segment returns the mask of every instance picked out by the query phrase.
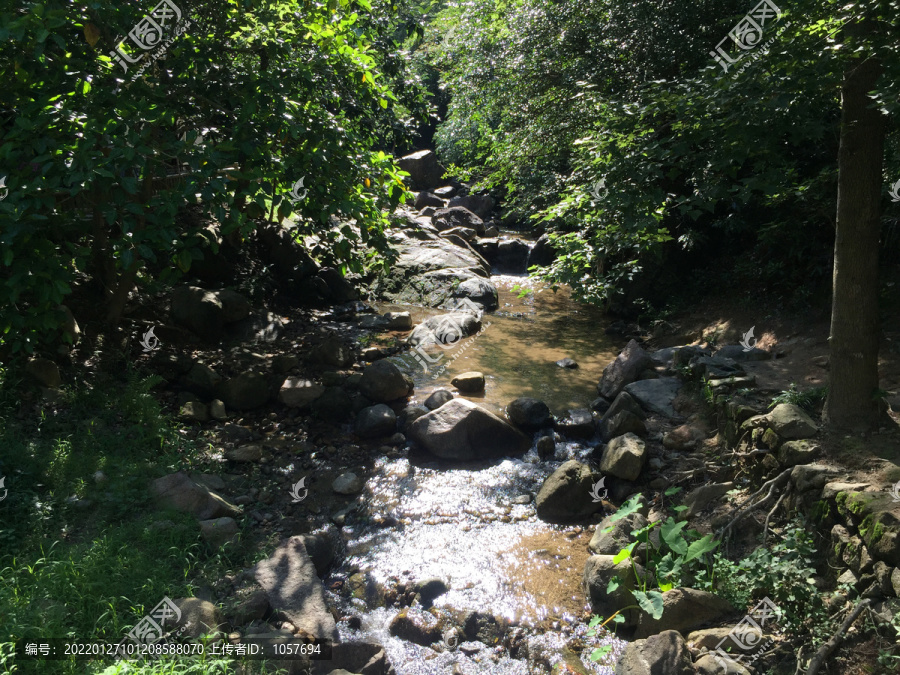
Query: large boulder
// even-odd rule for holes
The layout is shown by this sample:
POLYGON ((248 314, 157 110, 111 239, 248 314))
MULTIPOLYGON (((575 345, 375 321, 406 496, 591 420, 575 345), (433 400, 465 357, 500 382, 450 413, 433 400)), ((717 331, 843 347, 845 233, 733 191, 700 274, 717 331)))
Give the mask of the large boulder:
POLYGON ((305 378, 293 377, 288 377, 281 386, 279 393, 279 401, 290 408, 302 408, 310 404, 321 396, 325 391, 325 387, 305 378))
POLYGON ((610 515, 603 519, 597 527, 588 547, 592 553, 600 555, 616 555, 633 541, 631 532, 645 527, 648 523, 646 517, 638 511, 613 522, 610 515))
POLYGON ((637 479, 647 459, 647 451, 645 442, 631 432, 610 441, 604 451, 600 463, 600 471, 604 474, 610 475, 630 481, 637 479))
POLYGON ((412 346, 433 344, 449 347, 478 332, 482 326, 481 320, 475 313, 458 311, 429 318, 417 326, 407 338, 407 342, 412 346))
POLYGON ((442 181, 442 177, 446 170, 439 162, 435 153, 431 150, 422 150, 403 157, 396 161, 399 167, 410 174, 409 179, 411 189, 419 190, 427 190, 440 187, 442 181))
POLYGON ((526 270, 526 263, 528 256, 530 250, 527 243, 519 239, 499 240, 495 262, 495 265, 499 271, 510 273, 524 273, 526 270))
POLYGON ((230 290, 215 292, 192 286, 180 286, 173 290, 171 302, 171 312, 175 321, 195 333, 203 339, 210 342, 219 342, 226 324, 242 320, 251 314, 251 305, 242 295, 230 290))
POLYGON ((593 478, 589 467, 573 459, 564 463, 545 480, 535 500, 537 516, 548 522, 566 522, 585 518, 602 508, 602 504, 595 502, 592 497, 593 478))
POLYGON ((161 509, 172 509, 193 515, 200 520, 206 520, 224 517, 233 517, 241 514, 241 510, 207 488, 195 482, 184 471, 164 476, 155 480, 151 483, 150 490, 155 500, 156 506, 161 509))
POLYGON ((815 435, 818 431, 817 425, 800 407, 793 404, 782 403, 778 405, 767 415, 769 427, 782 439, 789 440, 807 439, 815 435))
POLYGON ((673 407, 673 402, 683 385, 682 381, 676 377, 665 377, 663 378, 642 380, 626 385, 625 390, 646 410, 670 418, 676 417, 676 413, 673 407))
POLYGON ((587 559, 583 577, 583 590, 589 601, 593 612, 608 618, 621 609, 625 627, 635 626, 639 619, 638 609, 624 609, 636 603, 631 592, 638 584, 635 572, 643 578, 645 571, 642 566, 629 560, 624 560, 616 564, 613 555, 592 555, 587 559), (619 586, 611 593, 607 593, 607 587, 613 577, 619 578, 619 586))
POLYGON ((720 621, 736 613, 736 609, 726 600, 709 592, 688 588, 676 588, 663 593, 663 614, 658 620, 645 613, 641 614, 634 638, 644 638, 666 630, 675 630, 685 634, 711 623, 720 621))
POLYGON ((629 643, 616 665, 615 675, 694 675, 691 654, 683 637, 676 630, 668 631, 629 643))
POLYGON ((490 216, 495 206, 493 198, 487 195, 467 195, 465 196, 459 196, 451 198, 449 202, 449 207, 463 207, 471 211, 483 220, 487 220, 490 216))
POLYGON ((243 373, 222 383, 218 390, 219 397, 224 403, 227 409, 246 410, 254 409, 266 404, 270 396, 270 384, 269 379, 266 375, 251 373, 243 373))
POLYGON ((411 422, 406 429, 408 438, 433 455, 446 459, 469 460, 523 454, 531 445, 530 439, 512 426, 492 413, 465 399, 455 399, 411 422))
POLYGON ((598 386, 598 392, 602 397, 612 400, 629 384, 635 381, 644 370, 652 367, 652 360, 649 355, 635 340, 631 340, 620 354, 604 370, 598 386))
POLYGON ((443 232, 451 230, 455 228, 464 228, 472 230, 478 235, 484 234, 484 224, 482 219, 476 214, 466 208, 459 206, 449 208, 438 209, 432 217, 432 223, 438 231, 443 232))
POLYGON ((392 434, 396 430, 397 420, 396 414, 387 406, 383 404, 379 404, 374 406, 368 407, 360 411, 357 416, 355 428, 356 435, 361 438, 368 439, 375 438, 392 434))
POLYGON ((277 548, 271 557, 256 564, 254 574, 256 580, 266 592, 273 609, 281 611, 294 626, 318 638, 338 641, 338 634, 334 618, 326 605, 323 585, 317 575, 316 567, 308 554, 302 538, 292 537, 277 548))
POLYGON ((510 421, 517 426, 528 431, 534 431, 552 425, 553 417, 546 403, 537 399, 526 397, 521 397, 509 402, 506 413, 510 421))
POLYGON ((454 294, 455 297, 466 298, 473 302, 483 306, 487 311, 498 307, 498 292, 496 287, 489 281, 481 277, 471 277, 459 284, 454 294))
POLYGON ((32 358, 24 365, 24 372, 35 382, 41 386, 49 388, 58 388, 62 382, 58 366, 54 362, 44 358, 32 358))
POLYGON ((402 373, 396 365, 387 359, 383 359, 375 362, 366 367, 359 383, 359 392, 371 400, 380 403, 385 403, 406 397, 411 391, 411 384, 407 377, 402 373))
POLYGON ((550 241, 549 235, 543 234, 535 243, 530 250, 528 256, 526 263, 527 268, 534 266, 544 267, 552 264, 556 257, 556 252, 550 241))
POLYGON ((414 204, 415 208, 420 211, 428 207, 443 208, 444 206, 444 200, 433 193, 423 190, 417 194, 414 204))

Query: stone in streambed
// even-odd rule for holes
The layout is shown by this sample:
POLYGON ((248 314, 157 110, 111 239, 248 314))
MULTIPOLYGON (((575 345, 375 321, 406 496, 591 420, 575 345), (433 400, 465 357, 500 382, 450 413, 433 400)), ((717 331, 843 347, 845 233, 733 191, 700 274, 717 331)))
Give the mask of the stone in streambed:
POLYGON ((360 493, 364 486, 364 481, 353 472, 346 472, 333 481, 332 488, 337 494, 351 495, 360 493))
POLYGON ((360 411, 356 420, 355 431, 358 436, 365 439, 375 438, 392 434, 396 430, 397 418, 392 409, 382 403, 378 405, 367 407, 360 411))
POLYGON ((440 407, 454 398, 453 393, 447 390, 440 389, 433 392, 424 402, 424 407, 430 410, 434 410, 440 407))
POLYGON ((395 364, 388 360, 380 360, 366 367, 359 383, 359 391, 368 398, 378 403, 386 403, 405 397, 410 393, 412 386, 410 381, 395 364))
POLYGON ((630 481, 636 480, 642 470, 647 458, 647 451, 645 442, 631 432, 610 441, 603 453, 600 464, 600 471, 606 475, 610 475, 630 481))
POLYGON ((708 592, 689 588, 676 588, 663 593, 664 612, 658 620, 645 613, 641 614, 634 638, 645 638, 669 629, 686 633, 724 619, 738 612, 727 600, 708 592))
POLYGON ((565 522, 585 518, 599 510, 602 505, 593 501, 592 494, 593 478, 589 467, 575 460, 569 460, 562 465, 545 480, 535 500, 537 516, 548 522, 565 522))
POLYGON ((635 340, 631 340, 622 352, 604 370, 598 386, 598 393, 605 398, 612 400, 623 390, 625 386, 635 381, 644 370, 652 367, 652 360, 649 355, 635 340))
POLYGON ((475 393, 484 391, 485 385, 485 380, 484 376, 481 372, 471 371, 456 376, 451 382, 452 385, 464 393, 475 393))
POLYGON ((571 358, 567 357, 556 362, 556 365, 562 368, 569 369, 575 369, 579 367, 578 363, 571 358))
POLYGON ((292 408, 302 408, 310 404, 321 396, 325 391, 325 386, 317 384, 306 378, 294 377, 288 377, 281 386, 279 393, 279 401, 285 405, 292 408))
POLYGON ((402 609, 389 623, 389 633, 394 636, 422 646, 428 646, 441 640, 441 632, 438 618, 426 611, 413 607, 402 609))
POLYGON ((520 397, 510 402, 507 408, 507 416, 512 423, 523 429, 531 431, 543 428, 552 424, 553 418, 548 406, 544 402, 534 398, 520 397))
POLYGON ((691 654, 682 635, 672 629, 644 639, 640 639, 628 644, 616 665, 615 675, 695 675, 691 654))
POLYGON ((200 521, 201 535, 204 540, 212 547, 216 549, 220 548, 225 544, 234 541, 238 533, 238 527, 236 522, 233 518, 227 517, 200 521))

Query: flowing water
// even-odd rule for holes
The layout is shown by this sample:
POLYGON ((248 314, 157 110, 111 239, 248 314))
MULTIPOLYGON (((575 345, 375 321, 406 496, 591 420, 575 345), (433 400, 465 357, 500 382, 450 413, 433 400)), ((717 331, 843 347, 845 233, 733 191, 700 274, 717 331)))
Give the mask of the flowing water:
MULTIPOLYGON (((399 675, 424 675, 428 673, 490 673, 516 675, 529 672, 528 661, 510 658, 495 646, 478 650, 473 642, 440 651, 390 637, 387 626, 400 609, 383 605, 386 587, 439 577, 451 589, 433 602, 443 627, 461 627, 466 611, 492 613, 505 626, 525 627, 530 662, 551 665, 567 658, 587 662, 588 648, 581 659, 566 651, 562 628, 582 623, 586 604, 580 582, 594 526, 554 526, 536 519, 533 499, 544 479, 566 459, 585 459, 592 449, 589 442, 558 443, 554 459, 540 462, 533 448, 521 458, 481 463, 450 463, 419 455, 383 457, 376 462, 354 520, 342 529, 348 551, 341 572, 355 581, 356 597, 343 609, 363 619, 358 630, 341 621, 342 640, 372 637, 383 644, 399 675)), ((444 372, 426 371, 408 354, 394 360, 416 380, 413 403, 421 403, 435 388, 452 388, 449 381, 458 373, 477 369, 486 376, 485 393, 466 397, 502 416, 507 403, 520 395, 543 399, 559 418, 572 408, 585 408, 596 395, 596 384, 604 368, 619 350, 604 333, 605 320, 599 311, 573 303, 566 290, 534 292, 522 296, 513 288, 527 280, 520 277, 493 277, 500 294, 500 309, 483 317, 483 332, 445 352, 439 367, 448 364, 444 372), (580 364, 576 369, 563 369, 555 363, 566 356, 580 364)), ((378 311, 411 311, 415 324, 443 311, 381 304, 378 311)), ((625 643, 613 639, 612 664, 625 643)), ((589 665, 588 672, 611 673, 613 669, 589 665)))

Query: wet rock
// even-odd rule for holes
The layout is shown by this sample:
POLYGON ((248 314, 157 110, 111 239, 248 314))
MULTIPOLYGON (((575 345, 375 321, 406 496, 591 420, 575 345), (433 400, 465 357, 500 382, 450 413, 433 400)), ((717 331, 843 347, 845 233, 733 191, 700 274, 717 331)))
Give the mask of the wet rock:
POLYGON ((485 380, 484 376, 481 372, 471 371, 458 375, 452 379, 451 384, 463 393, 475 393, 484 391, 485 385, 485 380))
POLYGON ((593 555, 588 558, 583 575, 584 592, 590 601, 592 612, 608 618, 620 610, 625 620, 622 626, 627 627, 635 626, 638 621, 638 613, 636 609, 624 609, 636 603, 630 591, 638 587, 635 572, 643 578, 645 572, 642 566, 629 560, 625 560, 614 565, 614 555, 593 555), (607 593, 608 584, 613 577, 617 577, 620 585, 611 593, 607 593))
POLYGON ((357 416, 355 428, 356 435, 365 439, 375 438, 392 434, 396 430, 397 420, 396 415, 391 408, 383 404, 380 404, 362 409, 357 416))
POLYGON ((222 383, 218 391, 220 398, 229 409, 244 410, 251 410, 263 406, 268 402, 270 394, 270 386, 268 378, 264 375, 251 373, 243 373, 222 383))
POLYGON ((598 397, 591 402, 590 407, 591 410, 605 417, 605 413, 609 410, 610 404, 607 400, 601 397, 598 397))
POLYGON ((380 360, 366 367, 359 384, 359 392, 376 403, 386 403, 405 397, 410 393, 412 388, 408 379, 395 364, 388 360, 380 360))
POLYGON ((608 443, 603 453, 600 465, 601 472, 606 475, 610 475, 630 481, 637 479, 647 459, 647 451, 645 442, 635 435, 630 433, 613 439, 608 443))
POLYGON ((424 402, 424 407, 430 410, 434 410, 453 399, 454 397, 453 393, 447 390, 440 389, 433 392, 424 402))
POLYGON ((163 509, 172 509, 191 514, 200 520, 204 520, 227 516, 235 516, 240 514, 240 510, 227 502, 223 498, 191 480, 185 472, 178 472, 154 480, 151 484, 150 489, 155 499, 157 507, 163 509))
POLYGON ((683 385, 681 379, 674 377, 670 378, 666 377, 653 380, 642 380, 626 385, 625 389, 645 410, 671 418, 676 416, 672 403, 683 385))
POLYGON ((383 315, 387 322, 387 328, 390 330, 410 330, 413 326, 412 318, 409 312, 388 312, 383 315))
POLYGON ((389 633, 398 638, 424 646, 430 645, 441 640, 441 632, 438 618, 428 612, 414 607, 402 609, 389 623, 389 633))
POLYGON ((481 328, 482 324, 480 318, 471 312, 455 312, 432 317, 417 326, 406 340, 412 346, 433 344, 449 346, 455 344, 464 338, 476 334, 481 328))
POLYGON ((457 196, 450 199, 449 203, 449 207, 462 207, 467 209, 474 213, 483 220, 488 219, 495 206, 494 201, 490 196, 484 195, 468 195, 464 196, 457 196))
POLYGON ((484 232, 484 224, 482 219, 476 214, 470 210, 459 206, 454 207, 438 209, 432 218, 432 223, 438 231, 443 232, 458 227, 463 227, 473 230, 479 234, 484 232))
POLYGON ((537 517, 548 522, 565 522, 586 518, 600 509, 602 505, 593 501, 592 494, 593 478, 589 467, 575 460, 570 460, 564 463, 545 480, 535 500, 537 517))
POLYGON ((349 641, 334 644, 332 650, 332 659, 325 661, 312 661, 312 675, 332 675, 334 669, 360 675, 387 675, 394 672, 388 661, 383 647, 379 643, 363 641, 349 641))
POLYGON ((652 366, 652 360, 647 353, 635 340, 631 340, 625 348, 616 358, 613 362, 606 366, 598 386, 599 395, 610 400, 615 398, 627 385, 635 381, 641 372, 652 366))
POLYGON ((181 634, 188 638, 195 638, 209 634, 221 636, 228 627, 221 613, 213 603, 196 597, 182 598, 173 600, 174 604, 180 609, 181 615, 178 625, 187 629, 181 634))
POLYGON ((222 421, 227 420, 227 414, 224 402, 219 399, 213 399, 209 405, 209 413, 213 420, 222 421))
POLYGON ((181 379, 180 384, 187 390, 205 398, 212 397, 223 378, 211 368, 204 364, 199 362, 194 364, 186 374, 181 379))
POLYGON ((534 398, 520 397, 510 402, 506 412, 507 416, 512 423, 526 430, 533 431, 552 425, 553 418, 548 406, 544 402, 534 398))
POLYGON ((425 608, 428 609, 436 598, 446 593, 450 590, 446 583, 442 580, 438 578, 432 578, 416 583, 414 587, 415 592, 419 595, 420 601, 425 608))
POLYGON ((455 297, 465 298, 484 307, 487 311, 498 307, 498 292, 496 287, 488 280, 481 277, 471 277, 460 284, 454 293, 455 297))
POLYGON ((278 397, 280 402, 291 408, 302 408, 310 404, 324 394, 326 388, 322 385, 317 384, 308 379, 299 377, 288 377, 281 386, 278 397))
POLYGON ((204 520, 199 522, 202 538, 212 547, 216 549, 220 548, 225 544, 234 541, 238 533, 238 526, 235 520, 229 517, 215 518, 217 519, 204 520))
POLYGON ((641 418, 629 411, 623 410, 618 413, 607 420, 605 427, 605 437, 612 438, 630 433, 639 436, 646 436, 647 432, 646 426, 644 422, 641 418))
POLYGON ((452 239, 453 235, 459 237, 469 244, 474 243, 478 236, 477 230, 467 227, 454 227, 441 232, 441 236, 447 237, 452 239))
POLYGON ((258 589, 249 594, 245 599, 235 606, 230 615, 230 623, 235 627, 243 626, 254 621, 262 620, 270 609, 270 605, 265 591, 258 589))
POLYGON ((332 484, 333 491, 339 494, 348 495, 352 495, 360 493, 365 485, 364 481, 353 472, 346 472, 338 477, 332 484))
POLYGON ((25 374, 42 387, 51 388, 56 388, 60 386, 62 382, 58 366, 54 362, 44 358, 32 358, 25 364, 24 369, 25 374))
POLYGON ((251 444, 224 451, 224 455, 227 460, 240 463, 258 462, 262 457, 262 446, 255 444, 251 444))
POLYGON ((528 268, 535 266, 545 267, 551 265, 556 257, 556 252, 550 241, 549 235, 544 233, 535 243, 529 252, 526 264, 528 268))
POLYGON ((641 614, 635 634, 636 639, 644 638, 668 630, 678 631, 684 633, 700 628, 707 624, 721 621, 738 612, 727 600, 711 593, 689 588, 676 588, 663 593, 664 612, 658 620, 645 613, 641 614))
POLYGON ((414 204, 414 208, 417 210, 421 210, 427 207, 444 208, 444 203, 443 199, 432 193, 427 191, 420 191, 416 197, 414 204))
POLYGON ((637 512, 613 522, 610 516, 605 517, 598 525, 588 547, 592 553, 600 555, 615 555, 633 541, 630 533, 646 526, 648 522, 645 516, 637 512), (605 531, 611 527, 609 532, 605 531))
POLYGON ((312 403, 312 411, 314 415, 328 422, 335 423, 341 422, 348 417, 352 409, 353 403, 347 393, 340 387, 328 387, 322 395, 312 403))
POLYGON ((705 434, 698 428, 685 424, 665 433, 663 437, 663 445, 667 448, 680 451, 686 451, 694 448, 705 438, 705 434))
POLYGON ((309 358, 314 363, 322 364, 338 368, 343 368, 353 363, 353 352, 351 347, 344 342, 338 339, 328 339, 318 345, 310 351, 309 358))
POLYGON ((536 450, 538 455, 541 460, 546 460, 555 456, 556 448, 556 443, 552 433, 548 435, 544 435, 538 438, 536 446, 536 450))
POLYGON ((403 409, 398 417, 398 427, 401 431, 405 431, 410 424, 419 418, 429 413, 429 409, 423 406, 408 406, 403 409))
POLYGON ((271 557, 256 564, 253 570, 256 580, 266 592, 271 605, 279 609, 295 627, 319 638, 337 641, 338 635, 334 619, 326 605, 323 586, 317 575, 315 567, 307 552, 303 541, 298 537, 292 537, 277 548, 271 557))
POLYGON ((556 361, 556 365, 562 368, 571 369, 577 369, 579 366, 577 362, 573 359, 567 357, 560 360, 556 361))
POLYGON ((732 482, 727 482, 723 483, 707 485, 701 486, 693 490, 686 495, 682 503, 688 508, 684 510, 678 515, 682 519, 690 519, 696 515, 714 501, 722 499, 729 491, 733 490, 735 486, 732 482))
POLYGON ((407 426, 407 437, 430 453, 441 458, 465 460, 523 454, 530 446, 530 439, 500 418, 465 399, 455 399, 420 417, 407 426))
POLYGON ((495 264, 499 271, 509 273, 524 273, 526 270, 526 263, 529 252, 528 244, 521 240, 517 239, 503 239, 499 241, 496 255, 495 264))
POLYGON ((822 455, 822 449, 818 444, 805 440, 792 440, 782 444, 777 453, 777 458, 780 463, 787 467, 811 463, 822 455))
POLYGON ((430 150, 423 150, 405 156, 397 160, 398 166, 404 171, 410 174, 408 180, 411 188, 419 190, 429 190, 440 185, 442 177, 446 170, 439 162, 435 153, 430 150))
POLYGON ((335 558, 335 550, 339 536, 334 525, 329 525, 319 531, 298 536, 303 543, 307 552, 314 564, 318 576, 323 577, 328 571, 335 558))
POLYGON ((616 665, 615 675, 694 675, 691 656, 684 639, 677 631, 669 630, 656 635, 629 643, 616 665))
POLYGON ((196 401, 190 401, 182 405, 179 414, 181 418, 188 421, 205 422, 209 420, 209 410, 206 405, 196 401))
POLYGON ((463 633, 467 640, 472 641, 478 641, 488 645, 492 645, 496 644, 503 634, 503 627, 496 617, 489 613, 476 611, 471 611, 463 618, 463 633))
POLYGON ((785 440, 805 439, 814 436, 818 431, 816 424, 799 406, 783 403, 776 406, 767 416, 769 425, 778 436, 785 440))
POLYGON ((558 422, 557 428, 560 432, 572 437, 585 438, 589 438, 594 434, 595 428, 593 417, 589 409, 573 409, 568 411, 569 415, 567 418, 558 422))

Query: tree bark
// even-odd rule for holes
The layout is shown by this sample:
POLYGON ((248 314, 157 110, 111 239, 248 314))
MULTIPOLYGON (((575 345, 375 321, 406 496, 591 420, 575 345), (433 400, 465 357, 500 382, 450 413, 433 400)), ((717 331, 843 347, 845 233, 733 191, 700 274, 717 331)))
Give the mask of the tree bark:
POLYGON ((859 430, 869 429, 877 422, 879 408, 875 395, 878 388, 878 350, 880 341, 878 255, 880 231, 883 149, 887 118, 876 108, 868 95, 874 88, 883 67, 877 59, 865 56, 854 60, 846 70, 842 85, 842 113, 839 158, 838 192, 833 277, 833 295, 830 339, 830 381, 824 416, 830 426, 859 430))

